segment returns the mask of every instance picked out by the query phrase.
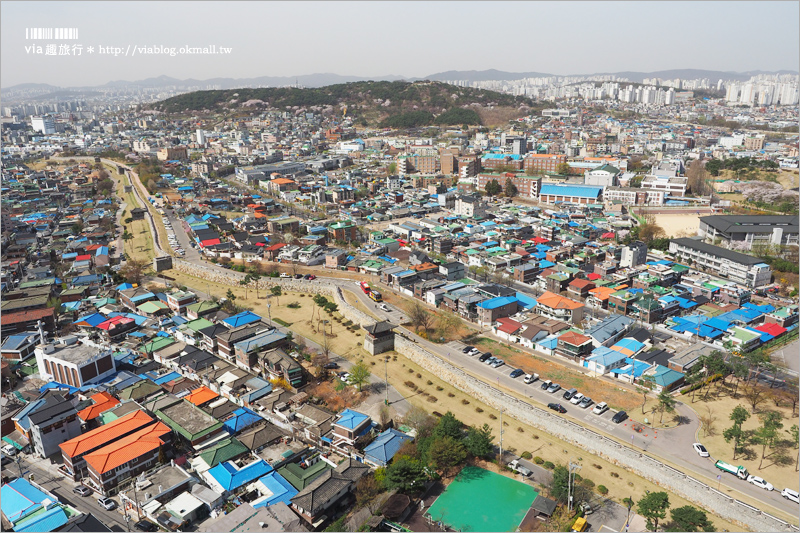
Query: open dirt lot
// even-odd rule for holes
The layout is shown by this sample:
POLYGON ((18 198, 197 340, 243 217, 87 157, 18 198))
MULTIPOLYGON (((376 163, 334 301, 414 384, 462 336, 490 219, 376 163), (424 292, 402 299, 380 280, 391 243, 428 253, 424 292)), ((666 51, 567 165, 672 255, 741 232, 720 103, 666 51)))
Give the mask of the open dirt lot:
POLYGON ((663 228, 668 237, 691 236, 696 235, 699 227, 699 220, 701 215, 686 213, 678 214, 655 214, 657 224, 663 228))
POLYGON ((699 432, 700 440, 706 447, 713 458, 722 460, 732 464, 745 466, 751 474, 762 477, 774 485, 777 491, 787 487, 797 490, 800 485, 795 465, 798 457, 798 450, 789 440, 787 429, 797 422, 797 417, 792 415, 790 403, 782 402, 777 407, 769 395, 770 389, 766 386, 767 398, 757 409, 754 414, 747 400, 742 395, 742 385, 738 390, 736 400, 732 395, 734 386, 726 384, 720 388, 712 387, 706 401, 704 392, 698 391, 692 404, 690 393, 679 399, 701 415, 711 414, 715 420, 707 434, 702 428, 699 432), (762 446, 753 444, 747 447, 747 451, 737 453, 735 461, 733 457, 733 442, 727 443, 722 434, 724 430, 732 426, 730 415, 734 408, 741 404, 752 416, 741 425, 744 430, 756 430, 760 425, 759 414, 768 411, 779 411, 783 416, 783 427, 779 432, 778 442, 773 448, 767 447, 763 463, 761 459, 762 446))

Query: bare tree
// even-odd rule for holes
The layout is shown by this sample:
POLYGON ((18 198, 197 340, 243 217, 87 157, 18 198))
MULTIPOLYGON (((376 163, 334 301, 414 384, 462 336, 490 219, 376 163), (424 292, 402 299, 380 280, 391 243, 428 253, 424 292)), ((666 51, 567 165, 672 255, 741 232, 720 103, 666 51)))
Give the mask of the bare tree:
POLYGON ((433 321, 433 316, 427 309, 415 300, 411 305, 408 316, 417 333, 418 333, 420 328, 423 328, 427 337, 428 333, 433 321))
POLYGON ((748 384, 743 389, 743 395, 751 407, 753 413, 755 413, 758 407, 767 400, 767 389, 756 381, 748 384))
POLYGON ((709 405, 705 405, 706 413, 702 414, 698 413, 698 418, 702 425, 703 426, 704 436, 712 436, 716 434, 715 427, 716 415, 709 405))

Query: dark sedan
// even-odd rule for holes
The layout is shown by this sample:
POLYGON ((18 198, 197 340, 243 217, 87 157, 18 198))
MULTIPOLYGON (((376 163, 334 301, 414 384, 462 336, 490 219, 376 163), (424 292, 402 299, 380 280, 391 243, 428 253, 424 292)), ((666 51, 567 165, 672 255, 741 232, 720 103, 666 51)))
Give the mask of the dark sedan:
POLYGON ((567 411, 561 404, 557 403, 548 403, 548 408, 556 411, 560 413, 566 413, 567 411))

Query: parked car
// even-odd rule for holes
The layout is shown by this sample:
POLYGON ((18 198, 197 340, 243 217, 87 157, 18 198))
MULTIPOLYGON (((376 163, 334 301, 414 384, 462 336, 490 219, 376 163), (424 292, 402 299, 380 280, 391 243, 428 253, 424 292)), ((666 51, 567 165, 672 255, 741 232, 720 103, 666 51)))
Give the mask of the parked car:
POLYGON ((561 387, 560 385, 556 383, 553 383, 548 387, 547 392, 550 393, 554 393, 561 389, 561 387))
POLYGON ((303 277, 303 275, 301 274, 295 274, 294 277, 294 279, 302 279, 303 277))
POLYGON ((762 478, 754 475, 747 476, 747 481, 756 486, 769 491, 773 491, 774 489, 773 485, 766 481, 762 478))
POLYGON ((471 351, 475 349, 474 348, 473 346, 466 346, 466 347, 462 349, 462 353, 466 354, 470 354, 471 351))
POLYGON ((496 359, 492 364, 491 366, 494 368, 498 368, 504 365, 505 364, 503 360, 501 359, 496 359))
POLYGON ((548 403, 548 408, 556 411, 560 413, 566 413, 567 411, 561 404, 557 403, 548 403))
POLYGON ((800 495, 797 491, 787 488, 786 488, 781 491, 781 495, 785 498, 796 503, 800 503, 800 495))
POLYGON ((84 485, 79 485, 73 488, 73 493, 77 494, 83 497, 87 496, 91 494, 92 494, 92 490, 88 487, 84 485))
POLYGON ((581 402, 584 397, 582 393, 575 393, 570 400, 571 405, 572 404, 577 405, 581 402))
POLYGON ((134 528, 139 531, 152 532, 158 531, 158 526, 151 522, 147 520, 140 520, 134 524, 134 528))
POLYGON ((624 411, 618 411, 612 418, 612 422, 618 424, 627 419, 628 417, 627 413, 624 411))
POLYGON ((596 404, 592 411, 595 414, 599 415, 603 413, 608 410, 608 406, 606 402, 599 402, 601 403, 596 404))
POLYGON ((481 354, 478 358, 479 362, 484 362, 488 360, 488 359, 492 357, 490 352, 488 352, 481 354))
POLYGON ((339 365, 337 363, 333 362, 328 362, 330 363, 326 363, 324 366, 325 369, 334 369, 339 368, 339 365))
POLYGON ((279 277, 282 278, 290 278, 291 276, 287 273, 280 273, 279 277))
POLYGON ((491 365, 497 360, 497 358, 493 356, 489 356, 484 362, 485 364, 490 366, 491 365))
POLYGON ((512 378, 516 378, 524 374, 524 373, 525 372, 520 369, 515 369, 510 373, 510 377, 512 378))
POLYGON ((385 312, 391 312, 391 309, 385 304, 380 304, 379 308, 385 312))
POLYGON ((575 388, 571 388, 567 390, 563 393, 563 398, 568 401, 576 394, 577 394, 577 389, 575 388))
POLYGON ((694 443, 692 446, 693 448, 699 456, 704 457, 709 457, 709 453, 703 445, 699 443, 694 443))
POLYGON ((539 375, 535 373, 533 374, 526 374, 524 380, 525 384, 530 384, 538 380, 539 379, 539 375))
POLYGON ((116 506, 116 502, 113 500, 109 498, 104 497, 102 498, 98 498, 98 503, 107 510, 112 510, 117 507, 116 506))
POLYGON ((526 477, 532 474, 531 470, 525 467, 519 463, 519 460, 515 459, 508 463, 508 467, 526 477))
POLYGON ((16 456, 18 452, 17 448, 9 444, 7 444, 0 449, 6 456, 12 457, 16 456))
POLYGON ((544 380, 541 384, 541 389, 546 390, 549 388, 552 383, 552 381, 550 380, 544 380))
MULTIPOLYGON (((471 356, 477 355, 481 353, 477 348, 472 348, 472 350, 467 354, 471 356)), ((491 352, 487 352, 485 353, 489 355, 487 356, 491 356, 491 352)))
POLYGON ((593 402, 591 398, 585 396, 579 401, 578 406, 584 409, 588 408, 593 402))

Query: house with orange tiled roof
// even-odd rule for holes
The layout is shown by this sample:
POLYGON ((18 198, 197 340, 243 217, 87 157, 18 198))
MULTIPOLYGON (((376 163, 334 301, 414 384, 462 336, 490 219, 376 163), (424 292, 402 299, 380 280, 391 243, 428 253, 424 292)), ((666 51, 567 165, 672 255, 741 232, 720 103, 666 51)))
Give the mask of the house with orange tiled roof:
POLYGON ((583 299, 587 297, 590 290, 596 287, 595 286, 594 283, 586 279, 576 278, 569 283, 567 287, 567 293, 574 298, 579 298, 583 299))
POLYGON ((218 398, 219 394, 204 386, 201 386, 191 391, 185 398, 188 401, 196 406, 200 407, 218 398))
POLYGON ((160 449, 166 451, 172 441, 173 431, 161 421, 146 427, 88 454, 84 458, 86 462, 90 481, 105 495, 114 494, 119 484, 155 466, 158 461, 160 449))
POLYGON ((536 313, 547 317, 573 324, 579 323, 583 320, 584 304, 548 291, 537 298, 537 304, 534 309, 536 313))
MULTIPOLYGON (((608 308, 609 297, 619 289, 606 286, 592 288, 588 291, 588 295, 585 301, 587 305, 594 307, 599 307, 604 309, 608 308)), ((622 286, 626 287, 628 286, 624 285, 622 286)))
POLYGON ((278 194, 283 191, 294 190, 298 188, 297 183, 293 180, 286 178, 281 177, 270 180, 268 184, 270 192, 274 194, 278 194))
POLYGON ((154 419, 143 410, 137 410, 90 431, 84 433, 59 445, 62 455, 65 473, 76 480, 84 477, 88 474, 84 457, 89 454, 111 443, 145 427, 153 423, 154 419))
POLYGON ((103 412, 114 407, 120 403, 120 401, 107 392, 103 391, 90 397, 94 404, 78 412, 78 417, 85 423, 95 420, 103 412))
POLYGON ((594 348, 592 338, 572 330, 571 330, 559 336, 556 349, 555 354, 572 360, 578 362, 583 358, 589 356, 594 348))

